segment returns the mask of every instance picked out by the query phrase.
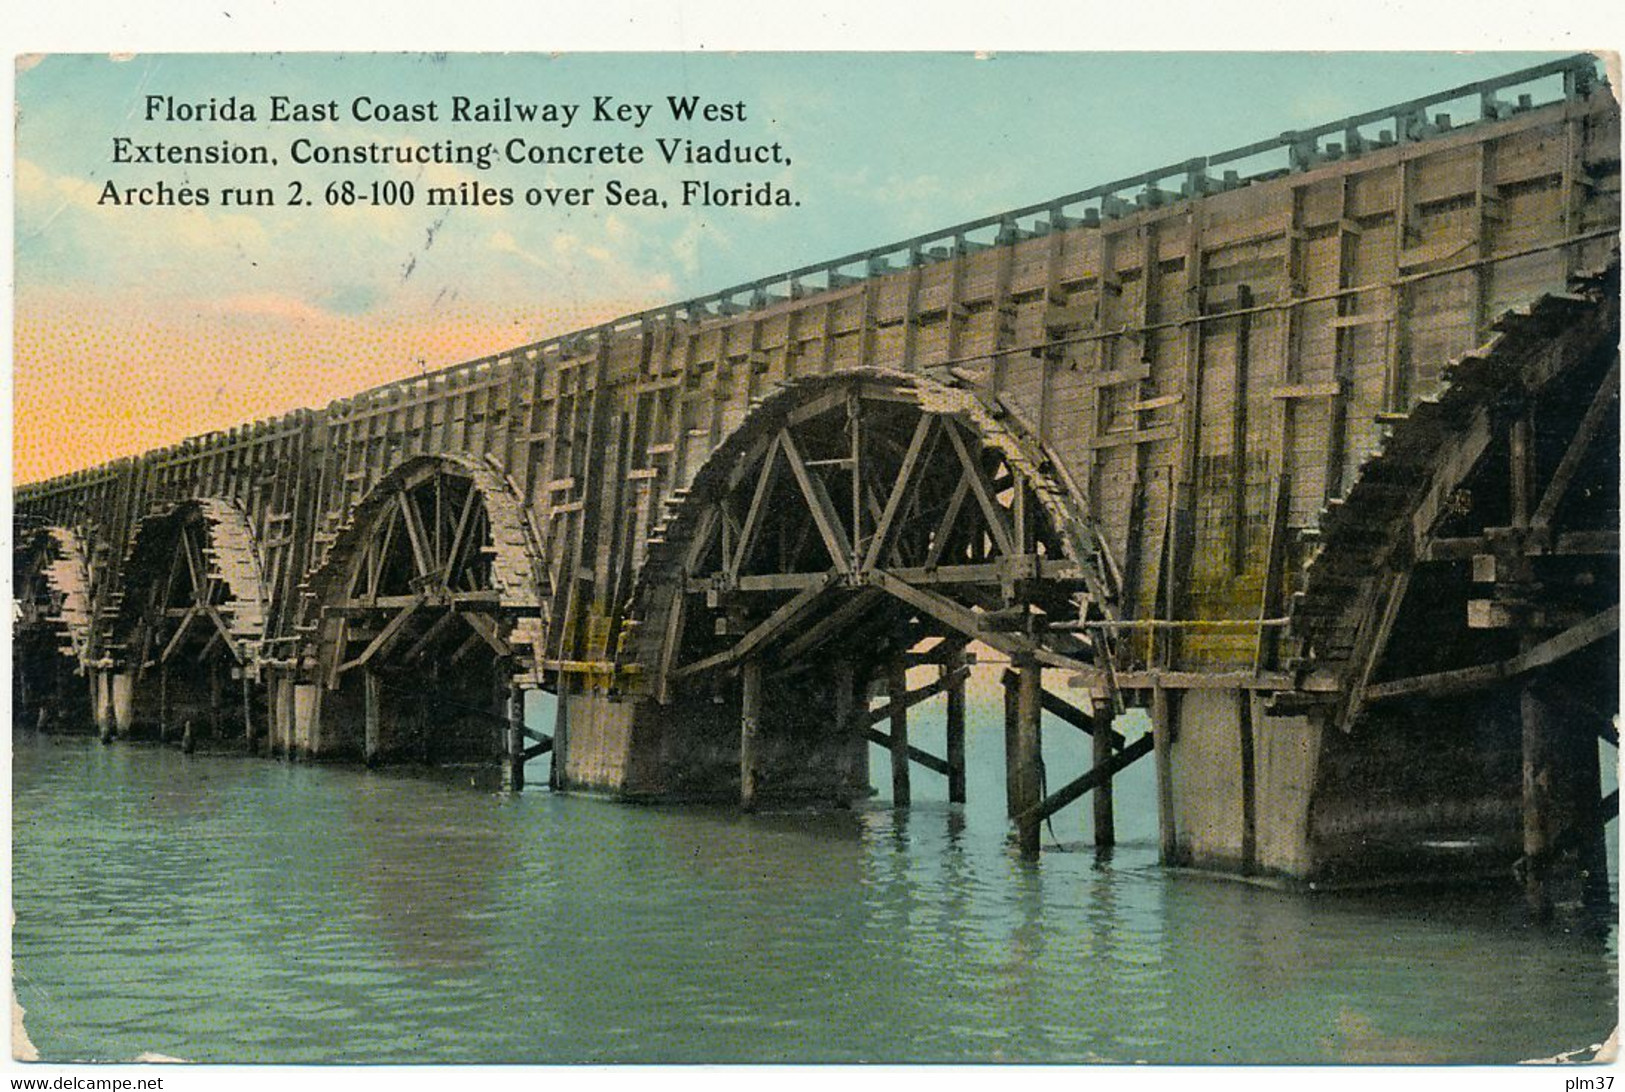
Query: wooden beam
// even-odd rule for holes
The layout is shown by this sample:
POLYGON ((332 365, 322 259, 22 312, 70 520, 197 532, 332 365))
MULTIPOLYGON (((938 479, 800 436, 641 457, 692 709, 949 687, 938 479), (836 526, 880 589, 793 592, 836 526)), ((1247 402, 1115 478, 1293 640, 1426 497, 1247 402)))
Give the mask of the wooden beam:
POLYGON ((958 519, 970 489, 968 476, 963 471, 931 541, 931 545, 925 560, 925 567, 929 568, 934 567, 941 558, 958 519))
POLYGON ((435 639, 444 633, 446 629, 452 625, 456 617, 456 611, 447 610, 443 612, 413 644, 407 651, 403 659, 410 661, 415 659, 423 653, 435 639))
POLYGON ((512 649, 500 636, 494 623, 475 612, 457 612, 458 616, 474 630, 492 649, 498 658, 504 658, 512 655, 512 649))
POLYGON ((197 617, 201 610, 200 604, 194 603, 186 611, 176 629, 160 655, 159 660, 160 664, 166 663, 177 650, 189 627, 197 617))
MULTIPOLYGON (((1050 691, 1044 690, 1041 695, 1042 708, 1068 724, 1092 736, 1096 734, 1096 723, 1092 716, 1050 691)), ((1126 737, 1108 727, 1104 732, 1113 749, 1119 749, 1126 745, 1126 737)))
MULTIPOLYGON (((908 759, 934 772, 947 776, 951 775, 950 766, 948 762, 917 747, 905 743, 904 750, 908 759)), ((895 753, 893 735, 868 726, 861 731, 864 739, 889 751, 895 753)))
POLYGON ((678 679, 739 663, 800 618, 835 580, 835 574, 825 574, 820 583, 805 588, 745 634, 741 640, 726 650, 676 668, 669 672, 669 678, 678 679))
POLYGON ((1620 362, 1617 357, 1604 379, 1569 443, 1542 496, 1530 522, 1533 527, 1542 528, 1550 525, 1558 505, 1564 497, 1593 441, 1609 421, 1617 418, 1611 411, 1619 390, 1620 362))
MULTIPOLYGON (((905 691, 901 697, 901 708, 906 709, 930 699, 963 683, 970 673, 968 667, 960 667, 936 680, 921 687, 905 691)), ((890 718, 897 709, 898 699, 895 697, 886 704, 876 709, 868 710, 865 714, 865 725, 873 725, 890 718)))
POLYGON ((888 665, 887 678, 888 706, 891 731, 889 735, 893 798, 893 807, 908 806, 911 802, 911 791, 909 761, 911 749, 908 736, 908 704, 906 700, 906 673, 902 664, 895 659, 888 665))
POLYGON ((415 563, 419 576, 429 576, 433 571, 429 558, 429 550, 421 523, 420 515, 408 492, 403 490, 396 495, 403 522, 406 527, 415 563))
POLYGON ((776 435, 770 443, 762 464, 747 514, 731 558, 725 557, 723 561, 730 579, 737 580, 743 563, 747 557, 766 512, 767 502, 777 478, 778 457, 781 446, 780 439, 776 435))
POLYGON ((963 646, 955 644, 942 665, 943 680, 948 683, 946 707, 946 744, 950 803, 964 804, 967 800, 965 751, 966 707, 965 681, 970 675, 963 646))
POLYGON ((404 627, 424 601, 420 595, 409 605, 395 614, 369 643, 360 655, 340 665, 338 671, 340 675, 347 671, 357 667, 365 667, 378 655, 396 640, 404 627))
POLYGON ((1614 605, 1555 636, 1532 646, 1515 656, 1503 661, 1372 684, 1366 687, 1364 701, 1371 702, 1413 697, 1437 698, 1484 689, 1556 662, 1618 631, 1620 607, 1614 605))
POLYGON ((876 527, 862 567, 873 568, 880 564, 889 545, 897 514, 914 487, 916 469, 938 419, 933 414, 923 413, 919 419, 885 506, 877 520, 876 527))
POLYGON ((478 491, 470 479, 467 493, 445 556, 443 572, 445 582, 449 585, 450 579, 465 545, 465 540, 472 518, 478 491))
POLYGON ((762 708, 762 668, 759 660, 753 659, 745 661, 741 675, 742 689, 740 727, 740 806, 746 810, 754 809, 756 802, 756 755, 762 708))
POLYGON ((221 640, 233 657, 239 664, 245 662, 245 654, 238 646, 236 639, 227 626, 217 607, 211 604, 205 603, 201 605, 203 613, 207 615, 215 627, 221 640))
POLYGON ((1527 649, 1507 662, 1507 675, 1515 676, 1550 665, 1619 631, 1620 607, 1616 604, 1557 635, 1527 649))
POLYGON ((821 480, 810 473, 789 429, 780 429, 780 440, 782 448, 836 569, 843 573, 851 571, 851 547, 844 529, 821 480))
POLYGON ((1013 746, 1008 755, 1010 784, 1014 791, 1008 807, 1015 817, 1020 854, 1029 858, 1037 857, 1040 850, 1040 827, 1043 817, 1034 810, 1041 805, 1042 777, 1041 715, 1042 669, 1028 657, 1017 664, 1018 685, 1015 689, 1015 717, 1013 746))
POLYGON ((990 486, 979 463, 969 451, 957 427, 950 423, 945 426, 952 444, 964 469, 965 477, 982 510, 990 531, 1001 554, 1010 555, 1016 553, 1013 536, 1004 519, 1004 513, 997 505, 990 491, 990 486))
POLYGON ((1027 815, 1036 817, 1036 822, 1041 822, 1070 804, 1080 799, 1103 781, 1107 780, 1154 749, 1154 732, 1147 732, 1103 764, 1098 765, 1069 784, 1038 803, 1027 815))
POLYGON ((875 602, 882 594, 874 588, 863 588, 784 646, 780 653, 781 659, 792 662, 799 659, 832 637, 839 631, 875 606, 875 602))

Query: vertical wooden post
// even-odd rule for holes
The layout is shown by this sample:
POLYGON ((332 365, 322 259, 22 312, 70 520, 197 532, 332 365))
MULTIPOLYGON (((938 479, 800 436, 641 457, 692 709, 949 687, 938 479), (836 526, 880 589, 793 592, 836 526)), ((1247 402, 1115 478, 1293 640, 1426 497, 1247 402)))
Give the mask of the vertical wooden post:
POLYGON ((1551 754, 1549 725, 1545 703, 1531 683, 1521 689, 1520 701, 1522 721, 1522 801, 1524 874, 1525 896, 1529 911, 1539 921, 1547 920, 1552 910, 1548 881, 1552 832, 1551 827, 1551 754))
POLYGON ((194 727, 192 718, 187 718, 183 726, 181 748, 184 754, 192 754, 195 749, 195 738, 194 727))
POLYGON ((364 760, 368 766, 376 765, 379 757, 381 742, 381 727, 382 703, 381 680, 377 673, 369 669, 364 669, 365 732, 364 743, 364 760))
POLYGON ((210 687, 210 706, 211 712, 210 725, 212 737, 217 740, 224 738, 223 717, 223 699, 219 658, 211 658, 209 671, 210 687))
POLYGON ((252 708, 252 686, 247 667, 242 668, 241 687, 244 721, 244 734, 247 748, 251 754, 256 750, 256 741, 255 726, 252 708))
POLYGON ((1152 691, 1152 704, 1153 738, 1158 804, 1160 860, 1165 866, 1177 863, 1177 836, 1174 814, 1171 756, 1175 708, 1168 690, 1158 684, 1152 691))
POLYGON ((833 691, 832 714, 836 741, 841 763, 838 778, 837 798, 841 804, 848 804, 867 788, 866 766, 863 787, 858 784, 860 764, 866 757, 867 744, 861 726, 854 721, 854 674, 850 660, 837 660, 831 670, 831 684, 833 691))
POLYGON ((1019 794, 1017 772, 1019 765, 1017 756, 1018 714, 1018 678, 1015 667, 1013 666, 1003 674, 1005 767, 1006 776, 1007 816, 1013 820, 1018 813, 1016 804, 1019 794))
POLYGON ((1018 688, 1016 707, 1015 774, 1016 798, 1011 801, 1011 808, 1017 816, 1018 842, 1021 854, 1026 857, 1037 857, 1039 853, 1040 821, 1035 811, 1042 798, 1041 750, 1042 670, 1035 661, 1026 658, 1017 666, 1018 688))
POLYGON ((161 743, 167 741, 169 722, 169 674, 167 662, 159 665, 159 701, 158 724, 158 738, 161 743))
POLYGON ((555 712, 553 727, 553 747, 549 769, 549 790, 558 790, 563 784, 568 741, 568 684, 564 675, 560 674, 557 681, 555 712))
MULTIPOLYGON (((1094 841, 1098 848, 1111 848, 1115 843, 1113 778, 1103 778, 1093 794, 1094 841)), ((1110 705, 1097 702, 1092 704, 1092 751, 1093 765, 1097 768, 1110 761, 1112 754, 1112 743, 1110 705)))
POLYGON ((908 715, 904 702, 907 688, 904 664, 900 658, 890 664, 888 670, 888 700, 892 707, 890 721, 892 794, 894 807, 908 807, 911 802, 908 715))
POLYGON ((506 741, 505 786, 509 791, 518 792, 523 789, 525 782, 524 768, 525 762, 524 756, 526 739, 524 732, 524 692, 519 686, 511 686, 508 695, 506 741))
POLYGON ((1243 826, 1241 851, 1243 872, 1249 874, 1255 871, 1257 862, 1257 788, 1255 746, 1252 712, 1252 691, 1238 688, 1238 735, 1241 781, 1243 826))
MULTIPOLYGON (((951 803, 965 804, 967 800, 965 750, 966 708, 965 680, 961 678, 950 685, 946 693, 946 741, 949 799, 951 803)), ((943 674, 953 674, 959 672, 965 664, 964 650, 956 650, 944 660, 943 674)))
POLYGON ((747 811, 755 808, 757 791, 755 770, 762 699, 762 669, 759 659, 750 659, 742 666, 741 677, 742 691, 740 733, 740 805, 747 811))

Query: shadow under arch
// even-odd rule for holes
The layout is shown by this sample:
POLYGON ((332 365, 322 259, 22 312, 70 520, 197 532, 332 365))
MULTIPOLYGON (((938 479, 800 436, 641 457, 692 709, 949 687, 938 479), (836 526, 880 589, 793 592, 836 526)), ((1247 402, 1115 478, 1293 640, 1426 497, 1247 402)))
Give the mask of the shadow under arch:
POLYGON ((534 681, 536 655, 544 632, 545 572, 537 539, 513 484, 501 472, 469 455, 414 457, 383 477, 340 528, 328 553, 301 587, 303 621, 309 636, 302 659, 317 697, 301 747, 312 756, 439 762, 483 760, 500 754, 511 686, 518 680, 534 681))
MULTIPOLYGON (((971 393, 910 372, 865 368, 791 380, 767 395, 713 452, 652 536, 636 583, 622 656, 639 664, 654 710, 639 718, 646 729, 634 747, 629 782, 655 796, 840 801, 867 791, 867 745, 878 741, 866 711, 871 690, 884 689, 895 705, 905 700, 903 673, 910 667, 940 665, 936 694, 963 683, 963 650, 973 642, 1040 671, 1046 666, 1100 679, 1103 660, 1086 626, 1116 612, 1114 570, 1079 504, 1042 451, 971 393)), ((934 769, 948 764, 916 755, 914 760, 934 769)))
POLYGON ((92 638, 94 590, 81 536, 69 527, 52 525, 20 528, 13 558, 13 722, 17 727, 89 731, 92 725, 91 702, 85 671, 92 638))
POLYGON ((162 506, 139 521, 120 569, 121 585, 114 609, 113 648, 120 653, 112 687, 115 718, 121 732, 154 731, 163 739, 171 732, 183 733, 187 724, 218 739, 251 736, 257 718, 253 711, 252 669, 264 640, 269 597, 257 534, 244 510, 230 499, 205 496, 162 506))

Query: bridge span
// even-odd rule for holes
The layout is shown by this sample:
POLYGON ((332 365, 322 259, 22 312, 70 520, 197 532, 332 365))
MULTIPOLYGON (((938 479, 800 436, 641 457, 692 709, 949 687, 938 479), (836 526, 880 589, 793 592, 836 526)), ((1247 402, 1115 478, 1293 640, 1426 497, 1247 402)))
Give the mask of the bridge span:
POLYGON ((26 723, 93 723, 107 736, 240 740, 261 753, 361 760, 498 761, 518 786, 528 760, 552 750, 551 785, 639 799, 846 802, 868 791, 871 747, 883 748, 899 806, 921 770, 964 800, 965 682, 970 658, 1004 660, 1008 810, 1022 851, 1036 854, 1043 820, 1092 793, 1097 841, 1112 841, 1112 776, 1142 756, 1154 758, 1164 862, 1325 885, 1503 871, 1516 864, 1534 909, 1607 896, 1601 835, 1618 797, 1601 798, 1597 739, 1617 740, 1619 109, 1590 57, 1579 57, 1190 161, 455 366, 17 490, 15 706, 26 723), (1094 769, 1069 785, 1043 783, 1043 713, 1093 737, 1094 769), (946 754, 910 742, 909 709, 946 702, 946 754), (525 725, 524 694, 538 688, 559 696, 550 737, 525 725), (1148 708, 1152 730, 1125 739, 1120 712, 1148 708))

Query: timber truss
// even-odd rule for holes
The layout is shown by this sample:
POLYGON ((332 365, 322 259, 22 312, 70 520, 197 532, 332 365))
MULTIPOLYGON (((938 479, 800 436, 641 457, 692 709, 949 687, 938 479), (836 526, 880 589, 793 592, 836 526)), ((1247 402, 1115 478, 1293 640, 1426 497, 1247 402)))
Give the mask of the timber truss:
POLYGON ((752 754, 760 727, 763 679, 821 673, 837 680, 834 718, 859 746, 874 743, 891 751, 894 803, 907 804, 910 762, 948 777, 951 800, 964 800, 964 694, 966 647, 974 643, 1007 656, 1013 665, 1007 743, 1009 806, 1025 852, 1037 852, 1039 823, 1086 792, 1099 789, 1108 817, 1096 834, 1110 843, 1109 779, 1151 749, 1149 736, 1130 745, 1109 727, 1117 696, 1110 690, 1110 656, 1089 637, 1089 623, 1110 617, 1116 603, 1099 547, 1066 489, 1050 478, 1044 456, 1008 430, 972 395, 913 375, 873 370, 790 382, 758 406, 742 428, 718 448, 651 547, 640 582, 635 645, 658 700, 729 689, 738 674, 742 693, 741 800, 753 800, 752 754), (1043 709, 1095 736, 1097 767, 1078 782, 1044 798, 1037 728, 1043 709), (906 710, 941 693, 948 698, 948 757, 938 758, 908 743, 906 710), (1041 687, 1045 667, 1080 675, 1093 691, 1082 709, 1041 687), (844 699, 853 680, 861 696, 877 685, 888 701, 876 710, 844 699), (909 690, 906 668, 934 664, 938 678, 909 690))
MULTIPOLYGON (((1309 566, 1307 587, 1294 612, 1294 632, 1319 665, 1343 671, 1351 684, 1319 709, 1343 730, 1356 733, 1397 715, 1408 725, 1465 712, 1493 737, 1495 721, 1510 719, 1521 734, 1523 857, 1518 865, 1531 909, 1542 917, 1566 894, 1605 907, 1608 898, 1603 826, 1618 813, 1618 792, 1601 796, 1597 740, 1618 746, 1620 448, 1618 267, 1582 281, 1576 294, 1549 296, 1500 320, 1493 340, 1446 372, 1447 387, 1400 420, 1384 450, 1366 464, 1346 500, 1322 520, 1323 549, 1309 566)), ((1276 707, 1296 712, 1303 694, 1280 694, 1276 707)))
POLYGON ((407 674, 428 664, 456 667, 477 652, 520 670, 528 669, 541 601, 532 570, 532 540, 510 486, 493 471, 461 460, 426 458, 410 461, 384 479, 362 502, 307 587, 308 607, 318 626, 317 656, 320 681, 337 690, 346 675, 359 669, 407 674))
POLYGON ((78 535, 66 527, 52 526, 36 528, 23 534, 21 546, 14 556, 15 637, 48 630, 51 647, 72 663, 74 671, 81 672, 88 656, 92 632, 92 590, 89 567, 78 535))
POLYGON ((831 647, 901 655, 928 638, 980 643, 1010 656, 1091 674, 1095 651, 1077 623, 1112 608, 1083 522, 1035 460, 968 394, 899 373, 871 371, 790 383, 769 399, 715 452, 669 526, 653 543, 642 576, 642 649, 662 698, 675 686, 695 685, 764 656, 782 669, 797 669, 831 647))
MULTIPOLYGON (((205 498, 161 508, 141 521, 123 566, 123 591, 112 594, 114 625, 102 650, 133 670, 134 703, 151 710, 156 689, 155 718, 161 738, 168 733, 178 691, 206 686, 210 695, 207 707, 216 736, 222 733, 226 704, 221 695, 226 677, 238 677, 245 695, 263 642, 269 598, 254 534, 242 509, 224 498, 205 498)), ((252 735, 252 720, 245 697, 244 726, 252 735)), ((190 725, 182 726, 183 738, 190 742, 190 725)))

